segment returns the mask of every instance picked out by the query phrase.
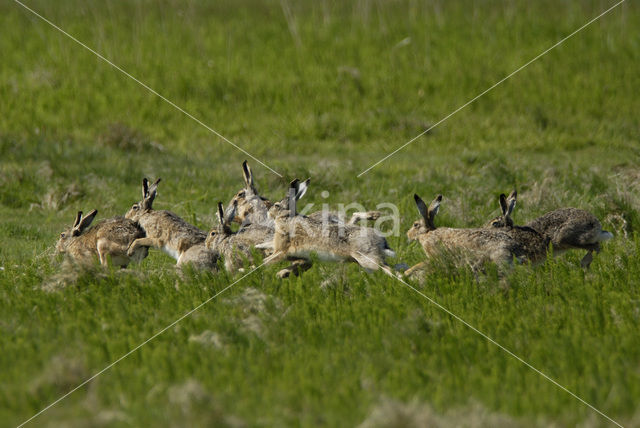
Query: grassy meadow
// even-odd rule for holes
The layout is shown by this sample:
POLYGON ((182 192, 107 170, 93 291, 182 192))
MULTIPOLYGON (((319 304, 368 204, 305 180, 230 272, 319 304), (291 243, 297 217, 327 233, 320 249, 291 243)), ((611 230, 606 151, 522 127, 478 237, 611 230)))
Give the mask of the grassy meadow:
MULTIPOLYGON (((248 158, 264 196, 280 199, 290 179, 311 177, 311 188, 303 200, 317 205, 359 202, 369 209, 384 201, 399 206, 402 233, 388 239, 397 256, 391 263, 417 263, 425 257, 417 242, 409 244, 404 234, 418 215, 412 196, 416 192, 426 200, 444 194, 438 225, 476 227, 498 213, 497 195, 517 187, 520 196, 514 219, 520 224, 558 207, 573 206, 591 210, 614 235, 586 272, 579 267, 582 251, 572 251, 536 267, 518 266, 505 275, 491 270, 482 276, 443 263, 409 283, 624 426, 640 426, 640 38, 639 4, 626 2, 366 174, 359 173, 615 3, 603 1, 476 2, 418 1, 134 1, 24 0, 27 5, 282 174, 282 178, 248 158)), ((191 271, 178 275, 173 259, 157 251, 127 271, 97 269, 79 274, 65 271, 53 249, 59 233, 73 222, 75 211, 99 209, 98 219, 123 214, 140 198, 141 177, 163 177, 154 208, 170 210, 205 230, 215 225, 215 203, 226 202, 242 187, 241 162, 248 157, 11 0, 0 5, 0 427, 18 425, 98 371, 240 277, 191 271)), ((181 426, 361 426, 365 427, 446 426, 613 426, 611 422, 492 344, 397 280, 350 265, 317 264, 301 277, 279 280, 274 275, 283 265, 261 268, 32 421, 28 426, 74 427, 181 426)))

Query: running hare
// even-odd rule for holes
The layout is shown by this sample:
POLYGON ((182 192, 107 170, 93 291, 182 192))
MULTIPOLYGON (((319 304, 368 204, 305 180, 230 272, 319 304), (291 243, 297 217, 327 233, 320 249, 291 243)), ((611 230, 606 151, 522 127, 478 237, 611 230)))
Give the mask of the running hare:
MULTIPOLYGON (((593 252, 600 252, 600 243, 614 237, 610 232, 602 230, 601 224, 595 216, 587 211, 575 208, 563 208, 549 212, 538 218, 528 223, 524 226, 535 230, 549 240, 553 248, 554 256, 570 249, 583 249, 588 251, 581 261, 581 266, 585 268, 589 267, 593 259, 593 252)), ((506 216, 501 216, 490 221, 492 227, 502 228, 509 225, 513 226, 513 222, 509 216, 516 203, 517 194, 515 189, 506 201, 511 208, 506 216)))
POLYGON ((247 231, 235 233, 232 231, 230 225, 234 218, 236 210, 236 206, 234 203, 225 216, 222 203, 220 201, 217 207, 217 215, 219 222, 218 228, 212 229, 206 239, 206 247, 217 252, 223 257, 226 271, 233 272, 241 269, 243 264, 244 260, 252 261, 251 249, 254 245, 255 237, 251 236, 251 231, 247 231))
MULTIPOLYGON (((458 228, 437 228, 433 222, 438 212, 443 195, 438 195, 428 207, 416 193, 414 199, 422 218, 415 221, 407 233, 409 240, 418 240, 429 258, 433 257, 447 251, 462 251, 471 256, 474 261, 481 262, 489 261, 498 264, 511 264, 514 257, 520 262, 527 262, 531 256, 526 247, 507 232, 499 229, 473 228, 464 229, 458 228)), ((420 262, 403 273, 409 275, 425 266, 427 262, 420 262)))
POLYGON ((107 266, 109 256, 112 264, 124 268, 132 261, 139 262, 148 255, 148 246, 139 247, 130 254, 126 253, 130 245, 134 240, 145 237, 143 229, 134 221, 120 217, 103 220, 89 228, 97 213, 95 209, 83 217, 82 210, 78 212, 72 227, 61 234, 56 246, 57 251, 64 254, 76 263, 87 265, 93 262, 96 254, 102 266, 107 266))
POLYGON ((517 191, 513 190, 508 197, 504 194, 499 195, 499 203, 502 214, 489 222, 490 227, 505 231, 521 245, 529 261, 533 263, 537 263, 546 259, 547 252, 549 247, 550 239, 529 225, 521 226, 515 226, 511 217, 517 201, 517 191))
POLYGON ((188 223, 172 212, 164 210, 153 210, 152 205, 157 193, 157 187, 160 179, 156 180, 150 187, 148 181, 145 177, 143 183, 143 197, 141 201, 134 204, 124 217, 138 222, 146 232, 146 237, 136 239, 129 248, 128 253, 133 254, 140 246, 149 246, 158 248, 177 260, 178 266, 183 263, 182 258, 187 250, 195 245, 204 244, 206 237, 206 233, 188 223))
POLYGON ((264 260, 265 264, 275 263, 285 259, 292 258, 309 260, 312 253, 316 253, 320 260, 331 261, 347 261, 356 262, 368 271, 374 271, 380 268, 389 275, 394 276, 392 271, 385 261, 385 257, 394 257, 395 253, 390 249, 386 240, 375 229, 348 224, 325 222, 319 219, 296 214, 296 203, 307 190, 308 180, 302 183, 295 179, 290 185, 288 195, 281 201, 274 204, 269 210, 269 217, 275 221, 275 231, 272 245, 275 252, 264 260))

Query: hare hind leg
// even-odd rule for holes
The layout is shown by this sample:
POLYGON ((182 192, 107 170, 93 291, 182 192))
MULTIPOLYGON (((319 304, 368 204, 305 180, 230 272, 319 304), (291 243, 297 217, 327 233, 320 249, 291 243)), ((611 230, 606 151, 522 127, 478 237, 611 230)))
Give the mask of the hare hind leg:
POLYGON ((107 239, 99 239, 97 242, 97 250, 101 266, 108 266, 108 255, 112 257, 112 262, 121 267, 125 267, 128 265, 127 246, 116 243, 107 239))
POLYGON ((395 278, 393 271, 386 263, 383 258, 371 255, 367 255, 357 252, 351 256, 361 267, 368 271, 375 271, 379 269, 383 270, 383 272, 390 276, 395 278))
POLYGON ((600 245, 597 243, 592 245, 587 247, 586 246, 587 252, 586 254, 581 261, 581 267, 587 269, 589 268, 593 260, 593 251, 594 253, 594 250, 597 255, 600 251, 600 245))
POLYGON ((308 260, 304 259, 297 259, 292 262, 291 265, 281 270, 277 274, 277 278, 287 278, 292 274, 295 276, 299 276, 303 272, 311 268, 312 266, 312 262, 308 260))

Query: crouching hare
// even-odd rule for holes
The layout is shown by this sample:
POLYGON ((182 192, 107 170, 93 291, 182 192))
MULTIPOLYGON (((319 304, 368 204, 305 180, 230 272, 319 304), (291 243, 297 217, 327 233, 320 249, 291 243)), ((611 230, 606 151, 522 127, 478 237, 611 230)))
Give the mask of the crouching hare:
POLYGON ((100 222, 89 228, 98 211, 94 209, 84 217, 82 211, 78 212, 72 227, 61 234, 56 246, 57 251, 64 254, 73 261, 81 265, 88 265, 92 263, 97 255, 101 265, 107 266, 109 257, 113 265, 125 268, 132 261, 139 262, 148 255, 148 246, 141 246, 129 254, 128 250, 131 243, 137 239, 144 238, 145 234, 140 225, 133 221, 122 217, 116 217, 100 221, 100 222))
POLYGON ((296 214, 296 203, 306 192, 308 185, 308 180, 302 183, 295 179, 290 185, 288 196, 281 201, 274 204, 269 210, 269 217, 273 219, 275 223, 274 237, 272 242, 273 254, 265 259, 265 264, 273 264, 285 259, 300 259, 309 260, 312 253, 316 253, 320 260, 339 262, 349 261, 357 263, 368 271, 374 271, 380 268, 390 276, 394 276, 393 272, 385 261, 385 257, 394 257, 395 253, 390 249, 385 238, 372 228, 358 226, 350 224, 326 222, 321 219, 296 214))
MULTIPOLYGON (((587 211, 575 208, 562 208, 547 213, 528 223, 524 227, 534 230, 542 235, 551 243, 554 256, 562 253, 570 249, 583 249, 588 251, 581 261, 582 268, 588 268, 593 260, 593 252, 599 253, 601 249, 600 243, 610 239, 614 236, 609 232, 603 230, 600 222, 594 215, 587 211)), ((517 193, 514 189, 506 201, 510 208, 506 215, 500 216, 490 221, 489 226, 496 228, 505 228, 514 227, 510 215, 516 203, 517 193)))

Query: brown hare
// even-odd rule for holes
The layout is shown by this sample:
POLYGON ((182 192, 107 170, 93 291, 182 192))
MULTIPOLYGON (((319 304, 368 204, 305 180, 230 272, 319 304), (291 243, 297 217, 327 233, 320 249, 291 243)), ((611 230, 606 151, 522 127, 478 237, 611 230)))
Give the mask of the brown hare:
MULTIPOLYGON (((589 267, 593 259, 593 251, 597 253, 601 250, 600 243, 610 239, 614 236, 610 232, 602 230, 601 224, 595 216, 587 211, 575 208, 562 208, 547 213, 528 223, 524 227, 533 229, 549 240, 552 246, 554 255, 560 254, 570 249, 583 249, 588 252, 581 261, 581 266, 585 268, 589 267)), ((515 189, 507 199, 507 203, 511 208, 506 216, 500 216, 490 221, 489 226, 496 228, 513 227, 513 222, 509 216, 516 203, 517 193, 515 189)))
MULTIPOLYGON (((521 263, 529 261, 530 255, 524 245, 518 242, 508 232, 498 229, 476 228, 452 228, 436 227, 434 221, 439 209, 442 199, 442 195, 437 196, 428 207, 416 193, 414 199, 422 218, 416 221, 406 234, 409 240, 418 240, 429 259, 448 251, 461 251, 468 255, 476 262, 491 262, 501 265, 512 263, 514 258, 521 263)), ((403 273, 407 276, 424 267, 427 262, 420 262, 403 273)))
POLYGON ((235 204, 228 210, 226 216, 222 205, 219 201, 217 208, 217 215, 219 223, 217 227, 210 231, 205 243, 206 247, 218 253, 223 257, 225 269, 230 272, 241 270, 245 259, 253 263, 251 249, 254 245, 255 238, 251 235, 251 231, 238 232, 238 233, 232 231, 230 226, 235 214, 236 208, 235 204))
POLYGON ((127 251, 132 242, 145 236, 144 230, 134 221, 120 217, 103 220, 89 228, 97 213, 95 209, 84 217, 81 211, 78 212, 72 227, 61 234, 56 246, 57 251, 64 254, 73 261, 81 265, 88 265, 92 263, 97 255, 101 265, 106 266, 110 257, 112 265, 124 268, 132 261, 139 262, 148 255, 148 246, 140 246, 129 255, 127 251))
POLYGON ((345 261, 355 262, 370 272, 380 269, 394 277, 393 271, 385 262, 385 257, 394 257, 395 253, 390 249, 385 238, 372 228, 358 226, 350 224, 328 223, 318 219, 297 214, 296 209, 296 203, 307 190, 308 180, 302 183, 295 179, 290 185, 288 195, 283 200, 272 205, 269 211, 269 217, 274 220, 275 228, 272 245, 274 253, 265 259, 265 264, 277 263, 282 260, 292 258, 309 260, 312 254, 316 254, 320 260, 340 262, 345 261))
POLYGON ((515 226, 511 217, 517 201, 517 193, 515 189, 508 197, 504 194, 499 195, 499 203, 502 214, 490 221, 490 227, 505 231, 521 245, 525 253, 528 260, 532 263, 538 263, 545 260, 549 246, 550 239, 537 231, 537 230, 527 225, 523 226, 515 226))
POLYGON ((193 246, 204 243, 206 239, 206 233, 188 223, 172 212, 164 210, 153 210, 152 206, 157 193, 157 188, 160 178, 149 187, 148 179, 144 178, 142 191, 143 197, 141 201, 134 204, 124 217, 138 222, 146 233, 146 237, 136 239, 129 248, 128 253, 133 254, 140 246, 148 246, 160 249, 175 259, 179 266, 183 263, 182 257, 193 246))

